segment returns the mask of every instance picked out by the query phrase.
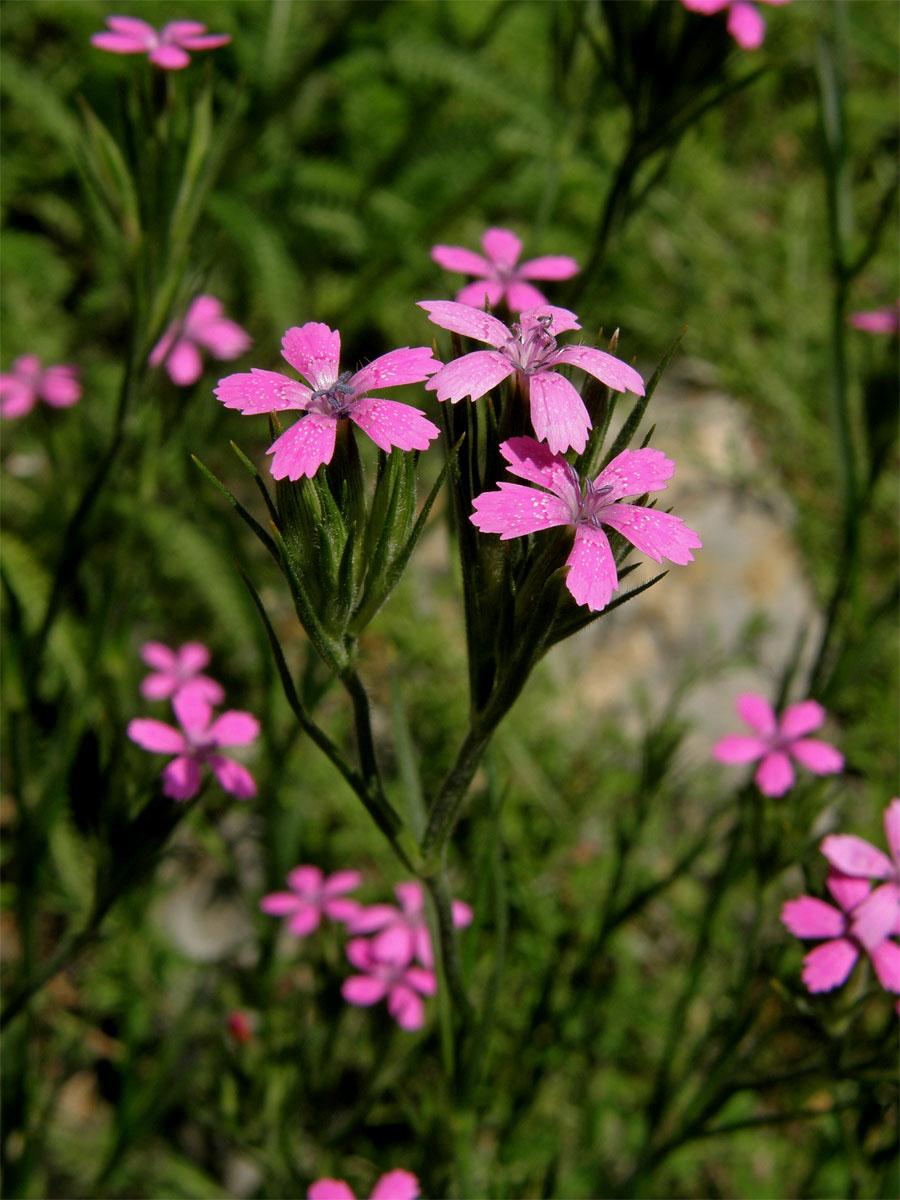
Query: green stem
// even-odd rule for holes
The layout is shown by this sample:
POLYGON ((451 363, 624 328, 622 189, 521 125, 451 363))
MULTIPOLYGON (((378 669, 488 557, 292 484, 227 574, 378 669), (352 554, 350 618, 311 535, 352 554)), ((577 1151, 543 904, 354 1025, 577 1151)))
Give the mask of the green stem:
POLYGON ((450 837, 466 797, 467 790, 493 733, 494 723, 486 731, 473 723, 469 730, 452 767, 430 806, 427 825, 421 846, 422 853, 426 858, 439 856, 450 837))

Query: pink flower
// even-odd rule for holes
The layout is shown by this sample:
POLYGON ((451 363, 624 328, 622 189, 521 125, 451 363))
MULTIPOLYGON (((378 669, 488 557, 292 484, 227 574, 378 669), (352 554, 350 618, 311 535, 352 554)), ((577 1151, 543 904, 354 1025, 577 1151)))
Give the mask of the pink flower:
POLYGON ((461 247, 437 245, 431 249, 431 258, 447 270, 478 276, 476 281, 465 286, 457 293, 456 301, 483 309, 487 302, 493 309, 505 300, 510 312, 518 312, 548 303, 546 297, 527 280, 562 280, 570 278, 579 271, 579 264, 569 256, 545 256, 517 265, 522 249, 522 242, 512 231, 490 227, 482 237, 483 256, 461 247))
POLYGON ((295 868, 286 876, 290 891, 271 893, 260 900, 260 910, 267 914, 288 917, 287 926, 290 932, 297 937, 304 937, 317 928, 323 914, 335 921, 350 922, 360 910, 360 906, 354 899, 342 898, 342 894, 361 886, 363 876, 356 870, 339 871, 326 878, 318 867, 306 865, 295 868))
POLYGON ((224 690, 218 682, 200 673, 210 660, 210 653, 204 645, 194 642, 184 644, 174 651, 160 642, 148 642, 142 646, 140 652, 144 662, 155 670, 141 682, 140 689, 145 697, 152 700, 167 699, 189 686, 211 705, 221 703, 224 698, 224 690))
POLYGON ((438 986, 434 972, 426 968, 383 961, 375 956, 371 942, 365 938, 354 938, 345 946, 350 963, 364 973, 347 977, 342 986, 342 994, 349 1003, 364 1006, 372 1005, 387 997, 389 1011, 401 1028, 411 1031, 421 1028, 425 1020, 424 1005, 420 995, 434 995, 438 986))
POLYGON ((487 343, 495 349, 469 353, 441 367, 425 388, 437 392, 439 400, 457 402, 467 395, 476 400, 509 376, 516 375, 530 399, 531 422, 539 439, 546 441, 553 453, 573 447, 580 452, 585 448, 591 420, 580 396, 572 384, 555 369, 567 363, 586 371, 616 391, 630 390, 642 396, 645 390, 640 376, 634 369, 610 354, 580 344, 557 349, 556 334, 581 328, 574 313, 548 305, 526 311, 510 329, 496 318, 476 308, 451 301, 419 301, 432 322, 444 328, 487 343))
POLYGON ((230 34, 207 34, 205 25, 196 21, 178 20, 167 23, 160 31, 139 18, 123 16, 110 16, 105 19, 110 30, 92 35, 91 42, 95 47, 118 54, 134 54, 147 53, 150 61, 160 68, 174 70, 185 68, 191 62, 187 51, 217 48, 231 41, 230 34))
POLYGON ((194 299, 182 321, 173 322, 151 353, 148 360, 151 366, 157 367, 164 363, 172 382, 179 386, 190 386, 200 378, 203 368, 200 347, 205 348, 215 359, 226 360, 237 358, 251 346, 251 338, 239 325, 223 316, 223 307, 220 301, 209 295, 201 295, 194 299))
POLYGON ((232 1039, 239 1044, 248 1044, 254 1039, 254 1028, 252 1020, 248 1014, 240 1010, 232 1010, 226 1018, 226 1029, 232 1039))
MULTIPOLYGON (((381 1177, 377 1182, 370 1196, 370 1200, 417 1200, 421 1193, 418 1179, 411 1173, 402 1169, 394 1169, 381 1177)), ((322 1178, 311 1184, 307 1192, 307 1200, 355 1200, 354 1194, 344 1181, 331 1178, 322 1178)))
POLYGON ((847 317, 849 324, 854 328, 876 334, 884 334, 896 336, 900 330, 900 299, 894 306, 886 306, 876 310, 856 312, 847 317))
POLYGON ((215 392, 224 405, 250 415, 273 411, 298 410, 308 414, 283 433, 267 451, 273 455, 272 474, 275 479, 311 476, 333 457, 338 421, 349 418, 384 451, 424 449, 440 432, 419 410, 404 404, 368 395, 370 389, 425 381, 439 366, 429 347, 403 348, 386 353, 354 373, 339 372, 340 334, 323 324, 312 322, 288 329, 282 340, 282 355, 308 382, 301 384, 279 373, 253 368, 251 372, 232 375, 220 380, 215 392))
POLYGON ((212 708, 206 700, 189 686, 173 695, 172 705, 181 730, 157 720, 141 718, 132 720, 127 727, 128 738, 150 752, 177 755, 163 770, 163 793, 176 800, 187 800, 198 793, 201 781, 201 765, 208 763, 223 789, 243 800, 256 794, 255 781, 244 766, 217 753, 220 748, 251 743, 259 734, 259 723, 250 713, 230 709, 212 721, 212 708))
POLYGON ((622 497, 665 489, 675 464, 658 451, 649 448, 622 451, 592 480, 580 477, 564 458, 529 437, 516 437, 501 444, 499 449, 510 465, 509 471, 547 490, 539 490, 503 481, 497 491, 483 493, 473 499, 475 514, 470 519, 484 533, 499 533, 502 541, 561 525, 575 526, 574 545, 568 557, 567 587, 576 601, 597 612, 605 607, 618 586, 616 564, 603 525, 618 531, 640 551, 660 563, 664 557, 680 565, 693 561, 691 550, 702 546, 697 534, 678 517, 643 506, 621 503, 622 497))
POLYGON ((894 798, 884 813, 884 826, 890 857, 860 837, 846 834, 829 835, 823 841, 820 849, 834 869, 849 877, 885 881, 859 905, 855 912, 852 933, 868 951, 877 946, 895 927, 900 916, 900 798, 894 798))
MULTIPOLYGON (((790 932, 800 938, 826 939, 805 956, 802 979, 810 993, 829 991, 845 982, 857 961, 861 947, 866 949, 876 975, 884 989, 900 994, 900 944, 885 936, 869 946, 864 945, 855 932, 855 919, 869 892, 869 882, 833 872, 825 882, 839 908, 820 900, 806 895, 784 903, 780 918, 790 932)), ((895 914, 895 923, 890 933, 900 933, 899 914, 895 914)))
POLYGON ((75 405, 81 395, 81 387, 77 378, 79 368, 72 365, 56 365, 43 368, 39 357, 35 355, 24 355, 14 360, 11 371, 0 374, 0 415, 11 418, 19 417, 28 413, 39 398, 56 409, 75 405))
POLYGON ((822 725, 826 717, 825 710, 816 701, 808 700, 788 707, 778 721, 766 697, 755 693, 744 693, 737 698, 736 709, 742 720, 754 730, 755 736, 739 734, 730 735, 717 742, 711 752, 719 762, 735 765, 761 760, 754 777, 759 790, 766 796, 782 796, 793 786, 795 779, 791 756, 803 767, 820 775, 839 773, 844 767, 844 758, 831 744, 804 736, 822 725))
MULTIPOLYGON (((693 12, 709 15, 728 9, 727 27, 729 32, 743 49, 756 49, 763 43, 765 32, 765 21, 757 10, 756 5, 750 0, 682 0, 684 7, 693 12)), ((783 5, 791 0, 762 0, 762 2, 774 5, 783 5)))
MULTIPOLYGON (((394 890, 400 902, 400 909, 388 904, 378 904, 362 908, 347 926, 350 934, 366 934, 378 931, 377 936, 371 939, 372 952, 376 959, 405 967, 416 957, 423 966, 430 969, 434 964, 432 948, 425 915, 423 890, 420 883, 412 881, 398 884, 394 890)), ((474 917, 471 908, 462 901, 452 900, 453 925, 457 928, 468 926, 474 917)))

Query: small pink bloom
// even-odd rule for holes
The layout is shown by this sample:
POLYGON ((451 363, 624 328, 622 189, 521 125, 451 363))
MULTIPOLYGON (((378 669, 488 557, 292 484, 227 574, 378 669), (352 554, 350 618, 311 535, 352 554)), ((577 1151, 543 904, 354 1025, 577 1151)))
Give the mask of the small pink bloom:
POLYGON ((900 330, 900 299, 895 305, 883 307, 876 310, 856 312, 847 317, 849 324, 854 328, 876 334, 883 334, 896 336, 900 330))
POLYGON ((72 365, 57 365, 44 368, 37 355, 24 355, 14 360, 10 371, 0 374, 0 415, 10 418, 20 417, 28 413, 39 399, 56 408, 68 407, 75 404, 81 396, 81 387, 78 381, 79 368, 72 365))
POLYGON ((213 720, 211 707, 207 700, 189 686, 176 693, 171 700, 181 730, 155 719, 133 719, 126 728, 129 738, 148 751, 176 755, 163 771, 163 793, 176 800, 188 800, 200 790, 202 764, 208 763, 223 789, 241 799, 248 799, 256 794, 256 784, 247 769, 237 762, 218 753, 219 748, 249 744, 259 735, 259 723, 250 713, 233 710, 226 711, 213 720))
POLYGON ((294 869, 286 876, 290 891, 272 893, 260 899, 260 910, 267 914, 287 917, 288 930, 297 937, 304 937, 317 928, 323 914, 335 921, 350 922, 360 910, 360 904, 342 895, 359 887, 363 876, 356 870, 339 871, 326 878, 317 866, 304 865, 294 869))
POLYGON ((152 700, 168 699, 189 685, 210 704, 220 704, 224 698, 224 690, 221 685, 210 677, 200 673, 210 660, 209 652, 205 646, 196 642, 186 643, 174 651, 160 642, 148 642, 141 647, 141 656, 146 664, 155 670, 141 682, 140 689, 145 697, 152 700))
POLYGON ((105 19, 109 30, 92 35, 91 42, 95 47, 117 54, 147 54, 151 62, 162 69, 173 70, 184 69, 191 60, 187 51, 217 48, 231 41, 230 34, 207 34, 205 24, 189 20, 177 20, 168 23, 159 31, 141 19, 127 16, 110 16, 105 19))
POLYGON ((826 717, 825 710, 817 702, 809 700, 787 707, 779 721, 765 696, 754 693, 744 693, 737 698, 736 709, 742 720, 754 730, 754 735, 733 734, 721 739, 712 749, 713 756, 720 762, 736 765, 761 760, 754 778, 759 790, 766 796, 782 796, 794 785, 795 776, 791 758, 807 769, 819 775, 839 773, 844 767, 844 757, 829 743, 804 736, 823 725, 826 717))
MULTIPOLYGON (((398 1168, 383 1175, 377 1182, 370 1196, 370 1200, 417 1200, 421 1193, 418 1179, 412 1173, 398 1168)), ((331 1178, 323 1178, 314 1182, 307 1191, 307 1200, 355 1200, 354 1194, 344 1181, 331 1178)))
POLYGON ((828 835, 822 843, 821 850, 834 870, 851 877, 884 881, 859 906, 854 914, 853 935, 868 949, 877 945, 892 932, 900 932, 897 927, 900 916, 900 798, 894 798, 884 813, 884 826, 890 857, 863 839, 853 835, 828 835))
POLYGON ((837 903, 837 908, 817 898, 805 896, 786 902, 782 908, 781 919, 790 932, 802 939, 825 939, 804 957, 803 982, 811 993, 830 991, 844 983, 855 965, 861 948, 867 952, 877 977, 884 989, 900 994, 900 945, 886 936, 873 945, 864 946, 854 931, 855 918, 869 893, 869 882, 832 872, 825 883, 837 903))
POLYGON ((640 551, 659 563, 665 558, 682 565, 694 560, 691 550, 702 547, 698 536, 679 517, 644 506, 622 503, 623 497, 665 489, 675 465, 656 449, 624 450, 592 480, 580 476, 561 454, 552 454, 547 446, 528 437, 515 437, 501 444, 499 449, 509 464, 509 472, 540 486, 541 490, 503 481, 496 491, 482 493, 473 500, 475 514, 469 518, 484 533, 499 533, 502 541, 561 525, 575 526, 574 545, 568 557, 567 587, 576 602, 598 612, 606 606, 618 585, 616 566, 604 525, 618 531, 640 551))
POLYGON ((490 344, 494 349, 466 354, 443 366, 426 385, 426 390, 435 390, 440 400, 457 402, 468 395, 475 401, 509 376, 517 375, 529 399, 532 424, 539 439, 546 442, 554 453, 574 447, 579 453, 585 448, 591 422, 578 390, 555 368, 568 364, 584 370, 614 390, 644 394, 644 385, 638 372, 611 354, 582 345, 557 348, 558 333, 581 328, 575 315, 567 310, 547 305, 522 312, 520 320, 509 328, 495 317, 476 308, 451 301, 426 301, 418 303, 438 326, 490 344))
MULTIPOLYGON (((392 963, 398 966, 406 966, 416 957, 424 967, 431 969, 434 964, 431 942, 426 920, 422 885, 415 881, 398 884, 394 890, 400 902, 400 909, 388 904, 378 904, 362 908, 347 926, 350 934, 366 934, 379 931, 371 941, 374 957, 381 961, 392 963)), ((453 925, 458 928, 470 925, 473 915, 471 908, 462 901, 452 900, 453 925)))
MULTIPOLYGON (((727 29, 742 49, 756 49, 762 44, 765 34, 765 22, 752 0, 682 0, 684 7, 693 12, 710 15, 724 10, 728 11, 727 29)), ((782 5, 790 2, 790 0, 756 0, 773 5, 782 5)))
POLYGON ((292 409, 307 414, 277 438, 267 452, 273 455, 272 474, 275 479, 309 477, 333 457, 338 421, 349 418, 386 453, 395 447, 405 450, 424 450, 440 430, 415 407, 367 394, 373 389, 422 382, 441 366, 428 347, 404 348, 388 352, 354 373, 339 372, 340 334, 323 324, 312 322, 288 329, 282 340, 282 356, 308 381, 305 385, 276 372, 253 368, 250 373, 235 374, 222 379, 214 392, 225 406, 249 415, 292 409))
POLYGON ((387 998, 389 1012, 403 1029, 412 1031, 421 1028, 425 1019, 424 1004, 420 995, 435 995, 437 984, 435 973, 423 967, 399 964, 380 960, 375 956, 371 942, 365 938, 354 938, 347 944, 346 951, 351 963, 364 974, 349 976, 342 985, 342 995, 351 1004, 369 1006, 387 998))
POLYGON ((232 1039, 239 1044, 248 1044, 254 1039, 254 1028, 252 1020, 248 1014, 239 1010, 232 1010, 226 1018, 226 1029, 232 1039))
POLYGON ((151 366, 158 367, 164 363, 172 382, 179 386, 189 386, 196 382, 202 374, 203 366, 200 349, 205 348, 215 359, 226 360, 237 358, 251 346, 251 338, 239 325, 223 316, 223 307, 220 301, 210 295, 200 295, 192 302, 183 320, 173 322, 151 353, 148 360, 151 366))
POLYGON ((430 250, 432 259, 447 270, 478 276, 476 280, 457 292, 456 301, 484 309, 487 303, 494 309, 504 301, 511 312, 518 312, 548 303, 545 296, 528 280, 562 280, 570 278, 578 272, 580 266, 573 258, 566 256, 545 256, 517 265, 523 247, 520 239, 509 230, 490 227, 482 237, 483 256, 461 247, 437 245, 430 250))

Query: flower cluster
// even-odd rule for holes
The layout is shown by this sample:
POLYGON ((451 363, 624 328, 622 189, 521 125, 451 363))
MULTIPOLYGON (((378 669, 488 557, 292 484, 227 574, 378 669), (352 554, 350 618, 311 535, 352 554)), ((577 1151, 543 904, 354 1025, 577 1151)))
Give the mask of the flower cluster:
POLYGON ((28 414, 39 399, 54 408, 64 408, 75 404, 81 396, 81 387, 78 381, 79 367, 65 364, 43 367, 39 357, 29 353, 14 360, 10 371, 0 374, 0 415, 9 418, 16 418, 28 414))
POLYGON ((887 991, 900 994, 900 863, 900 798, 894 798, 884 812, 884 825, 889 855, 855 835, 839 834, 826 837, 819 848, 831 867, 825 883, 837 906, 807 895, 785 902, 780 918, 790 932, 802 939, 814 939, 821 942, 804 957, 803 982, 811 993, 830 991, 845 983, 862 952, 867 955, 878 980, 887 991))
POLYGON ((256 794, 256 784, 251 774, 242 764, 220 753, 220 749, 250 744, 259 735, 259 722, 248 711, 228 710, 215 717, 212 706, 224 700, 224 691, 218 682, 201 673, 210 660, 206 647, 199 643, 187 643, 176 651, 158 642, 149 642, 140 649, 143 659, 154 671, 142 681, 141 692, 150 700, 170 699, 179 728, 153 718, 135 718, 127 726, 127 736, 149 752, 175 755, 162 772, 164 794, 175 800, 184 801, 196 795, 201 786, 203 765, 208 765, 222 788, 241 799, 248 799, 256 794))
MULTIPOLYGON (((401 882, 394 890, 401 907, 385 904, 364 906, 344 894, 361 886, 362 876, 355 870, 338 871, 326 878, 318 867, 306 865, 293 869, 287 877, 288 891, 271 893, 260 900, 260 909, 266 914, 287 917, 287 930, 296 937, 304 937, 317 929, 323 916, 344 925, 352 936, 346 947, 347 958, 359 973, 349 976, 342 985, 342 994, 349 1003, 368 1007, 386 999, 390 1014, 402 1029, 413 1031, 423 1027, 426 1015, 422 997, 435 994, 437 986, 431 942, 426 920, 423 887, 416 881, 401 882)), ((472 910, 461 900, 452 901, 453 923, 458 929, 472 923, 472 910)))
POLYGON ((481 308, 495 309, 504 303, 510 312, 520 313, 527 309, 548 304, 547 298, 529 281, 536 280, 565 280, 575 275, 580 268, 576 260, 568 256, 545 256, 518 264, 523 242, 512 231, 499 228, 488 228, 481 240, 483 255, 458 246, 436 245, 431 250, 432 259, 447 270, 476 276, 475 281, 463 287, 456 295, 457 302, 481 308))

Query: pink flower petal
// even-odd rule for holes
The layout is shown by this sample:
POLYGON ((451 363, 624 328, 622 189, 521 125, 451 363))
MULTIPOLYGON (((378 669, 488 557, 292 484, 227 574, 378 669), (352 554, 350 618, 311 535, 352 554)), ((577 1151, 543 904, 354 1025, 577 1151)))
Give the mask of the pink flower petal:
POLYGON ((754 777, 757 786, 764 795, 774 797, 784 795, 793 785, 795 776, 788 755, 781 751, 773 751, 766 754, 759 766, 754 777))
POLYGON ((471 522, 484 533, 499 533, 502 541, 556 526, 573 523, 570 512, 564 502, 552 494, 528 487, 503 481, 498 486, 498 490, 482 493, 473 499, 474 514, 470 516, 471 522))
POLYGON ((195 673, 204 669, 210 663, 210 652, 204 644, 197 642, 188 642, 179 647, 176 653, 177 666, 183 673, 195 673))
POLYGON ((305 937, 315 930, 320 925, 321 917, 320 910, 314 905, 308 905, 301 908, 288 919, 287 928, 292 935, 298 937, 305 937))
POLYGON ((200 378, 203 368, 201 356, 195 345, 189 340, 183 338, 177 340, 165 363, 166 369, 173 382, 178 386, 190 386, 200 378))
POLYGON ((895 863, 900 869, 900 798, 894 798, 884 812, 884 825, 887 844, 895 863))
POLYGON ((356 901, 350 898, 337 897, 323 901, 323 911, 332 920, 350 925, 361 909, 361 905, 356 901))
POLYGON ((351 891, 361 886, 364 877, 358 870, 347 869, 333 873, 324 881, 323 894, 330 897, 351 891))
POLYGON ((159 367, 164 361, 181 331, 180 323, 176 321, 171 324, 148 356, 148 364, 153 367, 159 367))
POLYGON ((370 973, 377 969, 377 963, 373 955, 370 941, 365 938, 353 938, 345 945, 345 951, 351 964, 360 970, 370 973))
POLYGON ((113 15, 106 18, 106 23, 108 27, 118 33, 124 34, 136 39, 142 40, 145 44, 145 49, 156 43, 157 33, 155 28, 142 19, 128 16, 113 15))
POLYGON ((591 425, 589 416, 580 395, 571 383, 561 375, 551 371, 539 371, 529 377, 530 408, 532 424, 539 439, 546 441, 552 453, 562 452, 571 447, 580 453, 584 450, 591 425))
POLYGON ((282 916, 296 912, 303 903, 302 899, 292 892, 277 892, 263 896, 258 903, 261 911, 269 915, 282 916))
POLYGON ((794 759, 808 770, 820 775, 838 773, 844 769, 844 758, 833 746, 821 740, 810 738, 805 738, 791 743, 788 748, 794 759))
POLYGON ((470 250, 460 247, 439 244, 432 247, 431 256, 436 263, 447 270, 483 277, 491 268, 490 263, 482 256, 470 250))
POLYGON ((419 1182, 415 1175, 403 1169, 394 1169, 381 1177, 377 1182, 370 1196, 370 1200, 416 1200, 421 1195, 419 1182))
POLYGON ((162 773, 164 794, 173 799, 181 801, 191 798, 199 791, 201 780, 201 773, 199 765, 192 757, 180 756, 172 760, 164 769, 162 773))
POLYGON ((141 646, 140 654, 145 664, 159 671, 173 671, 179 656, 163 643, 155 641, 151 641, 141 646))
POLYGON ((356 975, 348 977, 343 983, 341 989, 344 999, 349 1003, 362 1006, 370 1006, 385 998, 388 992, 388 985, 385 981, 366 975, 356 975))
POLYGON ((491 315, 472 306, 451 301, 423 301, 416 303, 429 314, 429 319, 435 324, 443 328, 487 343, 496 348, 502 348, 512 336, 507 326, 491 315))
POLYGON ((171 726, 160 721, 150 718, 138 718, 129 722, 126 730, 128 738, 146 750, 157 753, 178 754, 188 748, 183 734, 171 726))
POLYGON ((249 373, 237 373, 220 379, 214 393, 226 408, 238 409, 245 415, 253 415, 265 412, 293 409, 306 410, 313 394, 309 388, 279 373, 253 368, 249 373))
POLYGON ((307 1200, 355 1200, 354 1194, 344 1181, 331 1178, 323 1178, 313 1182, 307 1190, 307 1200))
POLYGON ((39 392, 44 401, 53 407, 59 408, 68 407, 76 403, 80 397, 82 389, 75 375, 77 368, 69 366, 58 365, 48 367, 42 377, 39 392))
POLYGON ((765 22, 754 5, 746 0, 735 0, 729 11, 727 26, 728 30, 742 48, 748 50, 757 48, 762 44, 765 34, 765 22))
POLYGON ((555 353, 554 358, 555 363, 566 363, 574 365, 589 373, 615 391, 630 391, 638 395, 645 395, 645 388, 641 376, 634 368, 614 356, 594 348, 579 345, 565 347, 555 353))
POLYGON ((826 902, 810 896, 804 896, 785 902, 781 910, 780 919, 789 931, 799 938, 813 938, 820 939, 841 937, 846 930, 847 923, 844 914, 826 902))
POLYGON ((140 687, 141 694, 146 698, 154 701, 168 699, 178 687, 178 680, 173 675, 159 674, 150 674, 141 682, 140 687))
POLYGON ((312 413, 299 420, 276 440, 266 453, 273 454, 271 473, 276 480, 286 477, 294 481, 305 475, 311 478, 322 464, 330 462, 334 452, 337 424, 337 420, 330 415, 312 413))
POLYGON ((575 259, 568 256, 542 256, 522 263, 517 272, 517 276, 521 279, 554 280, 563 280, 568 279, 577 274, 580 269, 579 265, 575 259))
POLYGON ((196 735, 207 731, 212 715, 211 707, 204 698, 198 692, 190 690, 180 690, 173 698, 172 703, 175 714, 179 722, 186 733, 196 735))
POLYGON ((400 902, 401 907, 404 913, 410 916, 422 915, 424 908, 424 892, 421 884, 416 881, 406 881, 397 884, 394 889, 395 894, 400 902))
POLYGON ((488 305, 493 309, 497 308, 503 300, 506 289, 503 283, 492 279, 479 279, 464 286, 456 293, 455 302, 483 309, 488 305))
POLYGON ((882 986, 888 991, 895 993, 900 993, 900 945, 890 940, 884 940, 869 951, 869 957, 876 975, 882 986))
POLYGON ((846 875, 855 877, 889 879, 895 872, 895 866, 886 855, 867 841, 855 835, 847 834, 833 834, 827 836, 821 844, 820 850, 834 868, 846 875))
POLYGON ((476 351, 458 358, 444 365, 426 385, 426 390, 436 392, 439 400, 457 402, 469 395, 473 401, 484 395, 504 379, 516 372, 513 364, 503 355, 495 351, 476 351))
POLYGON ((900 887, 895 883, 885 883, 876 888, 874 892, 859 904, 854 911, 851 932, 869 952, 895 930, 900 905, 900 887))
POLYGON ((227 44, 232 40, 230 35, 224 34, 206 34, 194 36, 180 36, 176 41, 187 50, 205 50, 217 48, 227 44))
POLYGON ((817 729, 824 723, 826 716, 824 708, 814 700, 808 700, 803 702, 789 706, 782 715, 778 723, 778 732, 780 737, 784 739, 799 738, 817 729))
POLYGON ((223 317, 209 322, 195 332, 195 340, 205 347, 215 357, 222 360, 237 358, 249 348, 252 342, 248 334, 235 322, 223 317))
POLYGON ((725 737, 716 742, 712 749, 712 755, 718 761, 732 765, 738 765, 754 761, 762 757, 768 751, 768 743, 762 739, 742 734, 733 734, 725 737))
POLYGON ((595 488, 611 486, 613 490, 609 495, 609 500, 618 500, 628 496, 634 496, 666 489, 668 480, 674 475, 675 463, 659 451, 647 447, 636 451, 624 450, 618 455, 599 473, 594 481, 595 488))
POLYGON ((490 227, 481 238, 482 248, 486 256, 495 267, 502 269, 511 270, 517 264, 522 248, 522 242, 512 231, 495 227, 490 227))
POLYGON ((218 682, 205 675, 198 675, 183 683, 177 682, 177 691, 193 691, 209 705, 217 705, 223 701, 225 695, 224 690, 218 682))
POLYGON ((826 880, 826 885, 829 891, 845 914, 851 913, 869 893, 870 887, 868 880, 851 877, 832 870, 826 880))
POLYGON ((858 948, 844 937, 822 943, 805 955, 802 976, 804 984, 811 993, 819 993, 832 990, 846 981, 856 962, 859 954, 858 948))
POLYGON ((430 935, 427 927, 421 927, 416 929, 414 934, 415 952, 415 956, 422 965, 429 970, 433 968, 434 964, 434 958, 430 935))
POLYGON ((187 52, 174 45, 162 45, 157 48, 151 50, 148 56, 151 62, 163 69, 172 70, 180 70, 188 66, 191 58, 187 52))
POLYGON ((333 331, 325 324, 310 321, 301 327, 290 327, 282 337, 282 354, 289 364, 308 380, 314 390, 328 387, 338 378, 341 341, 339 331, 333 331))
POLYGON ((116 54, 135 54, 147 52, 148 48, 144 41, 124 34, 104 31, 92 35, 90 41, 93 46, 116 54))
POLYGON ((546 443, 540 442, 531 437, 523 436, 509 439, 500 445, 500 451, 509 464, 508 469, 510 473, 548 489, 565 502, 568 510, 576 511, 580 496, 580 490, 575 473, 562 455, 552 453, 546 443))
POLYGON ((848 319, 851 326, 857 329, 877 334, 896 335, 900 329, 900 308, 885 307, 878 310, 853 313, 848 319))
POLYGON ((721 11, 727 7, 733 0, 682 0, 683 6, 690 11, 708 15, 721 11))
POLYGON ((548 303, 544 294, 531 284, 523 280, 513 279, 508 284, 505 290, 506 303, 510 311, 514 313, 520 313, 538 306, 542 306, 548 303))
POLYGON ((257 794, 257 787, 251 774, 243 765, 229 758, 217 755, 210 755, 207 760, 220 785, 224 790, 240 799, 249 799, 257 794))
POLYGON ((160 38, 166 41, 178 41, 181 37, 202 34, 206 31, 206 26, 199 22, 191 20, 173 20, 164 25, 160 31, 160 38))
POLYGON ((417 993, 402 985, 396 985, 390 989, 388 1000, 388 1010, 402 1029, 409 1031, 414 1031, 423 1027, 425 1019, 425 1010, 423 1001, 417 993))
POLYGON ((349 931, 354 934, 368 934, 394 923, 402 918, 400 911, 392 905, 384 904, 377 904, 362 908, 353 919, 349 931))
POLYGON ((600 529, 587 525, 577 527, 573 548, 567 560, 568 572, 566 586, 578 604, 585 604, 593 611, 600 611, 607 605, 613 593, 619 587, 614 559, 606 535, 600 529))
POLYGON ((758 693, 744 693, 738 696, 735 706, 738 714, 743 721, 760 736, 768 738, 776 733, 777 723, 773 708, 765 696, 758 693))
POLYGON ((319 867, 311 865, 304 865, 292 869, 287 876, 287 883, 292 890, 301 895, 308 896, 318 896, 322 889, 323 879, 323 873, 319 867))
POLYGON ((218 746, 224 747, 249 744, 260 734, 260 722, 249 713, 235 710, 229 710, 215 719, 207 731, 208 737, 214 740, 218 746))
POLYGON ((405 982, 423 994, 428 995, 436 995, 437 987, 437 979, 434 971, 422 967, 410 966, 406 971, 404 976, 405 982))
POLYGON ((406 451, 427 449, 431 441, 440 435, 440 429, 426 418, 421 411, 408 405, 378 397, 366 396, 357 401, 349 413, 350 419, 369 436, 378 447, 386 452, 396 447, 406 451))
POLYGON ((543 303, 535 308, 523 311, 520 315, 520 324, 524 332, 532 327, 537 323, 541 324, 553 337, 557 337, 560 333, 580 329, 580 324, 576 315, 569 310, 558 306, 543 303), (545 323, 548 316, 550 319, 549 323, 545 323))
POLYGON ((411 963, 415 953, 415 944, 413 931, 407 925, 392 925, 375 935, 372 941, 371 946, 373 957, 379 961, 402 967, 411 963))
POLYGON ((473 917, 473 910, 469 905, 462 901, 454 899, 451 906, 452 910, 452 916, 454 927, 459 928, 466 927, 471 924, 473 917))
POLYGON ((617 530, 640 551, 660 563, 664 558, 678 565, 685 565, 695 560, 691 551, 700 548, 702 544, 697 534, 675 515, 644 507, 618 503, 602 510, 600 518, 603 523, 617 530))
POLYGON ((33 387, 9 375, 0 377, 0 411, 5 418, 16 418, 26 415, 34 406, 37 396, 33 387))
POLYGON ((385 353, 356 372, 349 381, 357 397, 376 389, 423 382, 443 365, 433 357, 431 347, 404 347, 385 353))

